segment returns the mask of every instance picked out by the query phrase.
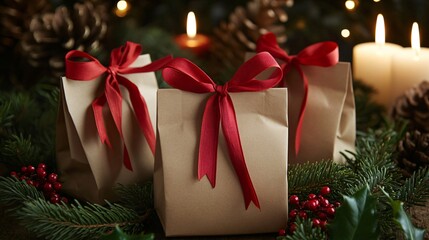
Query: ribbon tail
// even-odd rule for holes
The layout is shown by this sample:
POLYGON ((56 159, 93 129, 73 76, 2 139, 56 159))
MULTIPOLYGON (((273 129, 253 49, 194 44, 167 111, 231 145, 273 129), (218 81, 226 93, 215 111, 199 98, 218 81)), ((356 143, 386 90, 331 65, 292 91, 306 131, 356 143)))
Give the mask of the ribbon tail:
POLYGON ((152 152, 152 154, 155 154, 156 137, 152 123, 150 117, 149 111, 146 102, 142 96, 137 86, 126 78, 118 76, 118 81, 119 79, 120 84, 127 88, 134 111, 140 128, 141 129, 152 152))
POLYGON ((104 121, 102 110, 104 105, 106 102, 106 98, 105 94, 102 94, 101 96, 95 99, 92 103, 92 108, 93 110, 95 123, 97 128, 98 134, 102 143, 107 145, 109 148, 113 148, 109 140, 105 126, 104 121))
MULTIPOLYGON (((114 121, 115 125, 124 144, 125 145, 122 128, 122 98, 119 87, 117 81, 111 81, 113 80, 110 76, 106 81, 105 93, 110 112, 114 121)), ((126 161, 130 161, 129 158, 128 152, 126 147, 124 147, 124 156, 128 156, 128 159, 124 158, 124 165, 130 170, 132 170, 131 163, 126 161)))
POLYGON ((206 104, 202 120, 202 124, 201 128, 199 149, 198 164, 198 177, 200 181, 206 175, 213 188, 215 187, 216 183, 216 176, 217 154, 218 139, 219 135, 220 115, 218 96, 213 94, 208 100, 206 104))
POLYGON ((303 99, 301 103, 301 105, 298 122, 296 130, 295 141, 295 155, 298 155, 300 147, 301 139, 301 135, 304 118, 305 111, 307 103, 308 95, 308 80, 304 73, 299 65, 297 65, 297 69, 303 80, 303 86, 304 92, 303 99))
POLYGON ((256 207, 260 209, 260 204, 249 173, 246 165, 239 134, 235 111, 234 108, 233 103, 229 95, 224 96, 226 97, 221 97, 220 103, 221 115, 221 120, 222 130, 226 141, 231 162, 239 179, 240 183, 242 189, 245 202, 246 210, 252 201, 256 207))

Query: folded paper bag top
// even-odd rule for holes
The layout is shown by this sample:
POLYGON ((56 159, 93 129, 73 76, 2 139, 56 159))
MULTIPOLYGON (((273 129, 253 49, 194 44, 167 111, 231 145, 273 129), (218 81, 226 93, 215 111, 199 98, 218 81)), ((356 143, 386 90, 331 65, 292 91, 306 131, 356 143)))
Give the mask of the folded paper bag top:
MULTIPOLYGON (((338 45, 334 42, 329 42, 331 41, 317 43, 309 46, 296 55, 288 55, 284 50, 280 48, 277 42, 276 37, 273 33, 267 33, 260 37, 257 42, 257 52, 267 51, 275 57, 283 62, 281 65, 284 75, 294 68, 297 70, 302 80, 303 89, 304 93, 299 116, 298 124, 296 128, 295 143, 295 154, 298 154, 301 141, 301 134, 305 110, 307 105, 308 93, 308 80, 301 67, 301 65, 307 65, 325 67, 335 66, 338 63, 339 59, 338 45)), ((280 86, 284 86, 285 82, 281 81, 280 86)))
MULTIPOLYGON (((104 92, 92 102, 92 107, 95 121, 100 139, 103 143, 112 148, 105 126, 103 115, 103 107, 107 102, 110 112, 120 136, 123 140, 122 121, 122 97, 119 85, 125 87, 128 91, 134 111, 140 127, 153 153, 155 152, 155 133, 149 116, 149 112, 146 103, 137 86, 125 77, 119 74, 125 74, 149 72, 157 71, 173 58, 170 56, 160 59, 145 66, 139 67, 129 67, 137 59, 140 54, 142 49, 140 45, 132 42, 127 42, 125 46, 114 49, 111 53, 110 63, 109 67, 104 67, 97 59, 86 53, 81 51, 73 50, 67 53, 66 57, 66 78, 81 81, 90 81, 106 73, 105 88, 104 92), (73 60, 76 58, 84 58, 90 60, 85 62, 73 60)), ((132 170, 131 162, 127 148, 124 142, 124 164, 128 169, 132 170)))
POLYGON ((61 88, 60 108, 57 122, 57 138, 56 143, 57 163, 62 179, 65 191, 77 198, 91 202, 104 203, 104 199, 112 199, 116 197, 112 188, 117 184, 130 184, 151 179, 153 174, 155 136, 152 125, 156 120, 156 92, 158 88, 156 78, 153 72, 159 69, 172 58, 170 56, 151 63, 149 54, 140 55, 141 46, 127 41, 125 45, 112 51, 110 66, 104 67, 98 60, 86 53, 78 51, 70 51, 66 56, 66 77, 62 77, 61 88))
POLYGON ((227 92, 242 92, 246 91, 250 92, 266 90, 277 85, 282 80, 282 71, 280 67, 273 57, 268 53, 262 52, 250 59, 240 67, 230 81, 223 85, 216 85, 212 79, 199 68, 191 62, 182 58, 178 58, 174 59, 165 65, 162 73, 166 82, 173 87, 185 91, 197 93, 214 93, 207 101, 204 110, 201 129, 198 156, 198 178, 201 180, 206 175, 213 188, 216 186, 216 169, 219 126, 222 125, 222 130, 227 146, 230 160, 238 178, 241 186, 246 208, 247 209, 252 201, 258 209, 260 206, 250 175, 247 168, 239 134, 234 106, 230 96, 227 92), (269 68, 274 68, 274 72, 266 80, 257 80, 256 77, 269 68))

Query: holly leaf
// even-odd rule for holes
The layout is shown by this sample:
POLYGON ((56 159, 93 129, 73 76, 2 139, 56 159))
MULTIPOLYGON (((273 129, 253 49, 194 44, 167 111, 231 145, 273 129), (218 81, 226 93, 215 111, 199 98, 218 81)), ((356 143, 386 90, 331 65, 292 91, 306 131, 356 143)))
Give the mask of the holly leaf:
POLYGON ((143 233, 139 235, 129 235, 123 232, 121 228, 117 225, 114 230, 110 234, 102 236, 101 240, 153 240, 155 239, 154 234, 145 234, 143 233))
POLYGON ((330 239, 335 240, 337 239, 342 240, 379 239, 379 233, 378 224, 376 218, 376 199, 370 195, 369 186, 367 186, 356 192, 352 197, 344 196, 344 201, 338 209, 334 219, 332 223, 328 225, 328 228, 330 239))
POLYGON ((392 213, 394 222, 403 230, 406 239, 409 240, 423 240, 424 236, 425 230, 414 227, 409 217, 405 211, 403 207, 403 202, 402 202, 398 200, 394 200, 390 197, 388 193, 383 190, 385 189, 381 189, 388 199, 392 208, 392 213))

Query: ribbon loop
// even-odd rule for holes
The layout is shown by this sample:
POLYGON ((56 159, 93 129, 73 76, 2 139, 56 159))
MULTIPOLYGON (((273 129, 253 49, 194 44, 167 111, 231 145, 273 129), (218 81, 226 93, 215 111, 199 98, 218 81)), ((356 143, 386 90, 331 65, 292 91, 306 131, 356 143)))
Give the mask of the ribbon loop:
POLYGON ((295 138, 295 154, 297 155, 299 152, 302 128, 308 95, 308 80, 301 67, 301 65, 308 65, 324 67, 330 67, 336 65, 339 60, 339 56, 338 45, 334 42, 329 41, 313 44, 304 49, 296 55, 289 55, 282 49, 278 45, 275 35, 272 33, 263 34, 258 40, 257 45, 257 52, 267 51, 276 58, 283 62, 281 65, 285 79, 279 86, 283 87, 285 82, 287 83, 286 75, 291 69, 295 68, 301 76, 303 89, 303 98, 298 119, 295 138))
POLYGON ((255 91, 261 91, 275 86, 282 80, 282 71, 280 67, 270 54, 266 53, 259 53, 241 66, 237 71, 233 78, 224 85, 216 85, 212 79, 193 63, 183 58, 178 58, 174 59, 166 65, 163 71, 163 76, 165 80, 169 85, 182 90, 197 93, 216 93, 209 97, 206 103, 202 119, 199 148, 198 167, 198 178, 207 177, 212 187, 215 187, 216 181, 217 146, 218 146, 219 126, 222 125, 222 131, 226 141, 230 160, 239 179, 246 208, 247 209, 252 201, 256 207, 260 208, 259 202, 249 173, 247 168, 239 134, 234 106, 228 92, 255 91), (274 72, 269 77, 262 80, 257 80, 256 76, 269 68, 274 68, 274 72))
MULTIPOLYGON (((145 137, 152 152, 155 153, 155 135, 148 111, 147 106, 136 85, 119 74, 151 72, 160 69, 172 59, 171 56, 166 57, 139 68, 133 68, 129 67, 139 56, 142 49, 140 45, 132 42, 128 42, 124 45, 111 51, 110 66, 105 67, 95 58, 87 53, 81 51, 73 50, 67 53, 65 61, 66 65, 66 78, 81 81, 90 81, 99 77, 104 73, 107 73, 104 92, 92 102, 92 106, 97 130, 101 141, 111 148, 111 144, 108 138, 102 112, 103 106, 107 103, 116 127, 123 142, 124 139, 122 128, 122 96, 119 85, 124 86, 129 92, 129 94, 139 126, 145 137), (77 61, 76 58, 82 58, 86 61, 77 61)), ((127 169, 132 170, 132 167, 127 148, 124 142, 124 164, 127 169)))

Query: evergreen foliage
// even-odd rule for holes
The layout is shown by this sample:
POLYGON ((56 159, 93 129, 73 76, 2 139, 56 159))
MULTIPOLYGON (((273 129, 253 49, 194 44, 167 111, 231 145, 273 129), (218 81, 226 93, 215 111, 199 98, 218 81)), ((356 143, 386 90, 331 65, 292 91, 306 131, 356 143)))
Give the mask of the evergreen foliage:
POLYGON ((323 230, 319 227, 315 228, 312 227, 312 223, 311 219, 303 219, 298 217, 296 221, 296 223, 297 227, 295 231, 292 235, 277 237, 277 240, 303 240, 312 239, 323 240, 327 239, 327 237, 326 233, 322 231, 323 230))
POLYGON ((356 109, 356 127, 358 131, 366 131, 370 129, 376 129, 381 127, 384 120, 383 113, 387 110, 384 107, 372 101, 373 94, 376 94, 375 90, 371 87, 356 79, 353 82, 353 86, 354 94, 356 109))
POLYGON ((12 169, 17 169, 24 165, 36 165, 41 162, 47 162, 52 163, 54 159, 55 123, 56 119, 59 91, 57 87, 50 85, 39 84, 28 90, 15 90, 10 92, 0 91, 0 162, 12 169))
POLYGON ((24 202, 39 199, 44 199, 44 195, 40 192, 33 186, 29 185, 24 181, 21 181, 13 177, 0 177, 0 205, 8 206, 10 210, 11 209, 21 207, 24 202))
POLYGON ((24 202, 24 207, 16 212, 18 218, 26 228, 40 237, 44 237, 47 239, 93 239, 98 237, 102 234, 113 229, 118 225, 128 231, 132 232, 141 230, 141 226, 138 215, 135 211, 116 204, 107 203, 106 207, 96 204, 81 205, 77 200, 72 205, 60 204, 52 204, 42 199, 24 202))
POLYGON ((301 198, 305 198, 310 193, 316 193, 324 186, 330 186, 332 191, 331 195, 338 199, 340 198, 342 189, 348 189, 352 186, 354 174, 344 165, 337 164, 329 160, 324 160, 316 163, 306 163, 298 165, 293 165, 289 167, 288 174, 288 189, 289 195, 297 195, 301 198))
POLYGON ((120 185, 116 190, 116 191, 120 198, 119 201, 120 204, 136 211, 141 215, 147 214, 153 207, 153 187, 152 182, 148 182, 144 184, 120 185))

